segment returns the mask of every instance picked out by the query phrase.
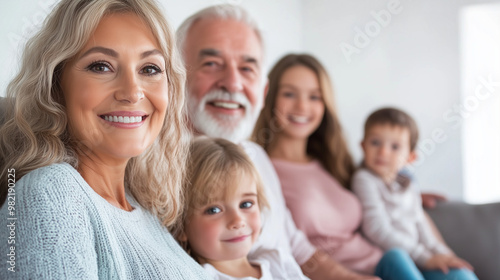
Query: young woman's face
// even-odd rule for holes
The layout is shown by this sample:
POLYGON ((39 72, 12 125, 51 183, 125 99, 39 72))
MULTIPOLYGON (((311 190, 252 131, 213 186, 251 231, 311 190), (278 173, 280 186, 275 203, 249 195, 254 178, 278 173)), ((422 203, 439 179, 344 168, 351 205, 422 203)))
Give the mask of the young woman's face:
POLYGON ((282 135, 293 138, 302 139, 307 139, 319 126, 323 118, 325 107, 317 75, 311 69, 300 65, 291 67, 284 72, 281 78, 276 99, 276 104, 274 112, 277 118, 278 123, 282 131, 282 135))
POLYGON ((197 255, 201 257, 203 262, 214 263, 219 261, 238 260, 236 259, 246 258, 253 244, 257 239, 261 228, 260 213, 257 196, 257 187, 252 177, 248 176, 237 176, 230 187, 237 188, 236 192, 230 197, 218 201, 210 205, 206 205, 198 209, 194 209, 185 227, 185 238, 189 243, 191 248, 197 255))
POLYGON ((92 36, 76 57, 66 64, 62 76, 61 82, 69 123, 70 133, 79 143, 96 155, 114 158, 127 159, 138 155, 151 145, 161 130, 165 116, 168 100, 168 83, 165 71, 166 64, 156 39, 147 25, 137 15, 130 13, 108 15, 103 18, 92 36))

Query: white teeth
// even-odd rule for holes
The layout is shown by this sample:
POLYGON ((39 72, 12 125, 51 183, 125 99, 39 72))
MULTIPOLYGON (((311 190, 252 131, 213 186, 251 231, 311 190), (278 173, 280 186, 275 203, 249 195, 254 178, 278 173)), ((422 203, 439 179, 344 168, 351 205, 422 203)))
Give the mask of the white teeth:
POLYGON ((308 117, 303 116, 299 116, 291 115, 290 118, 293 122, 301 123, 303 124, 308 122, 308 117))
POLYGON ((136 116, 104 116, 104 119, 107 121, 111 122, 126 123, 137 123, 142 122, 142 117, 140 116, 134 117, 136 116))
POLYGON ((213 102, 214 106, 229 109, 237 109, 241 106, 239 104, 235 103, 219 102, 213 102))

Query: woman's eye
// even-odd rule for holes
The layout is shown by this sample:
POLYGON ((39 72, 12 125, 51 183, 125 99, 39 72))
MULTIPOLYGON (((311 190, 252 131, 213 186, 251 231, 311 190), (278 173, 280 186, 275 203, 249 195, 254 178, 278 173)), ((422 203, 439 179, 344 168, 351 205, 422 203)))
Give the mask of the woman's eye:
POLYGON ((240 204, 240 208, 244 209, 251 208, 254 204, 253 202, 247 201, 245 202, 244 202, 240 204))
POLYGON ((310 99, 312 100, 316 100, 314 101, 318 100, 321 100, 321 96, 311 96, 310 99))
POLYGON ((221 209, 218 207, 211 207, 207 208, 204 212, 209 215, 213 215, 221 212, 221 209))
POLYGON ((104 62, 93 62, 93 63, 89 65, 86 69, 96 73, 111 72, 111 67, 108 63, 104 62))
POLYGON ((294 93, 290 92, 284 92, 283 95, 285 97, 294 97, 294 93))
POLYGON ((163 72, 159 67, 152 65, 148 65, 142 69, 140 73, 143 74, 145 74, 149 76, 158 74, 163 72))
POLYGON ((399 149, 399 145, 397 144, 393 144, 392 147, 393 150, 398 150, 399 149))

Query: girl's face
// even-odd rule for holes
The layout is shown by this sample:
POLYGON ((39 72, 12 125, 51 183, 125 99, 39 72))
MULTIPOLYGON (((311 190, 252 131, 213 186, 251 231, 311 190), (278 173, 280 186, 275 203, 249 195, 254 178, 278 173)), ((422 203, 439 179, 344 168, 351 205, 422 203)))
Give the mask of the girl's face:
POLYGON ((282 129, 282 135, 299 139, 307 139, 319 126, 323 118, 325 107, 317 75, 310 69, 304 66, 298 65, 287 69, 283 74, 280 81, 276 100, 275 113, 278 123, 282 129))
POLYGON ((155 140, 163 125, 168 101, 168 82, 165 72, 166 63, 156 39, 147 25, 137 15, 130 13, 121 13, 107 16, 102 19, 95 31, 81 51, 64 67, 61 82, 71 134, 82 145, 101 158, 126 159, 139 155, 155 140))
POLYGON ((236 176, 229 187, 238 188, 233 195, 209 205, 193 210, 185 227, 185 236, 182 238, 188 241, 193 251, 201 258, 200 262, 214 263, 220 261, 225 261, 246 258, 253 244, 257 239, 259 235, 261 227, 260 213, 257 196, 257 187, 252 177, 247 175, 236 176))

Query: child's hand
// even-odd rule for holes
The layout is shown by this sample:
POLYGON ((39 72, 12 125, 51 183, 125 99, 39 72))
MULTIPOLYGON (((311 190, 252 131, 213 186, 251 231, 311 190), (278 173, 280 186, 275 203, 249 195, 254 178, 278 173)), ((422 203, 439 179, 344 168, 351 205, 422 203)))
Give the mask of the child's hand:
POLYGON ((442 272, 446 274, 449 272, 449 268, 465 268, 473 271, 473 267, 466 261, 457 257, 454 255, 436 254, 427 261, 425 265, 425 269, 434 270, 438 269, 442 271, 442 272))
POLYGON ((342 278, 342 280, 382 280, 378 277, 374 276, 358 275, 355 275, 357 276, 353 276, 348 278, 342 278))
POLYGON ((431 193, 422 193, 421 196, 422 203, 423 207, 427 209, 431 209, 434 208, 439 201, 447 201, 447 198, 444 196, 439 194, 431 193))
POLYGON ((338 280, 381 280, 379 277, 375 276, 363 275, 353 271, 341 266, 339 266, 336 271, 335 276, 337 276, 333 279, 338 280))
POLYGON ((336 275, 335 280, 381 280, 380 278, 376 276, 372 276, 359 274, 355 272, 351 271, 346 271, 346 273, 345 274, 341 273, 336 275))

